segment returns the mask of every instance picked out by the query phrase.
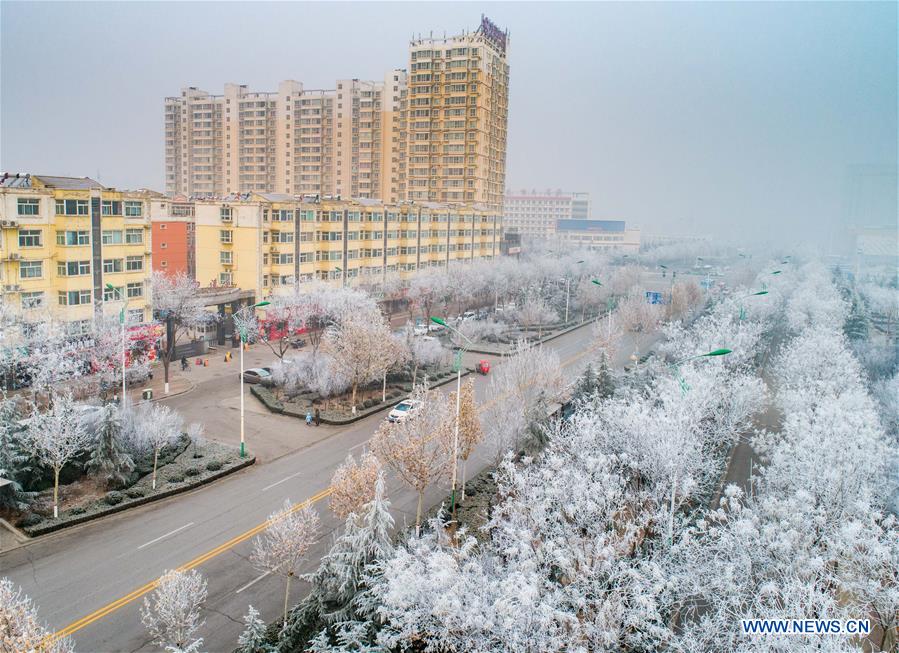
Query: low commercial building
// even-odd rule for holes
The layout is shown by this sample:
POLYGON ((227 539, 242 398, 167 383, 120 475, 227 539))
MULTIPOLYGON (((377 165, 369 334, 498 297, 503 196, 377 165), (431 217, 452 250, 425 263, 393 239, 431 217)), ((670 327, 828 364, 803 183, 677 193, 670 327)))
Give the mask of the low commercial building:
POLYGON ((102 185, 94 179, 6 173, 0 181, 0 286, 4 305, 26 321, 43 319, 47 312, 66 322, 73 333, 85 332, 97 312, 117 313, 124 306, 129 324, 140 324, 150 319, 150 300, 147 280, 151 265, 151 236, 148 205, 155 194, 148 191, 122 191, 102 185))
POLYGON ((588 193, 578 192, 568 192, 559 189, 540 192, 523 190, 516 192, 507 191, 504 197, 504 224, 507 232, 520 234, 525 240, 538 240, 555 237, 557 230, 557 224, 559 220, 588 219, 590 212, 590 198, 588 193))
POLYGON ((610 251, 626 253, 637 253, 640 248, 640 229, 627 228, 625 221, 603 220, 560 220, 557 224, 557 239, 559 243, 575 248, 582 248, 600 251, 610 251))

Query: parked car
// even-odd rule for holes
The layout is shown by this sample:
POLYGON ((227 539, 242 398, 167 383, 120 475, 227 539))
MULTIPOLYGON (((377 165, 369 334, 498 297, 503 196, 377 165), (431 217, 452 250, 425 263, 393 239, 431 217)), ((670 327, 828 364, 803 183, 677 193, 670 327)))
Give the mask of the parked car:
POLYGON ((476 311, 470 310, 462 314, 459 321, 465 321, 478 319, 478 315, 476 311))
POLYGON ((445 330, 445 326, 432 322, 428 325, 428 331, 433 333, 434 332, 440 332, 445 330))
POLYGON ((265 382, 271 380, 272 376, 271 368, 267 367, 262 368, 252 368, 244 371, 243 376, 244 381, 251 384, 256 384, 265 382))
POLYGON ((392 423, 402 422, 414 416, 421 409, 421 402, 410 398, 402 401, 395 406, 390 412, 387 417, 388 421, 392 423))
POLYGON ((422 336, 428 333, 428 326, 422 323, 420 324, 416 324, 413 328, 413 334, 416 336, 422 336))

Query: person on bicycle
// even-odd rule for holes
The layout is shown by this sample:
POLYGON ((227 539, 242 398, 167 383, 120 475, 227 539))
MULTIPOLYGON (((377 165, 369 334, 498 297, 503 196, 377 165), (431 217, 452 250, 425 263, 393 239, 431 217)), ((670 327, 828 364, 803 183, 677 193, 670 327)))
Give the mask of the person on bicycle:
POLYGON ((186 371, 188 369, 188 365, 187 360, 185 356, 182 356, 181 361, 181 367, 182 371, 186 371))

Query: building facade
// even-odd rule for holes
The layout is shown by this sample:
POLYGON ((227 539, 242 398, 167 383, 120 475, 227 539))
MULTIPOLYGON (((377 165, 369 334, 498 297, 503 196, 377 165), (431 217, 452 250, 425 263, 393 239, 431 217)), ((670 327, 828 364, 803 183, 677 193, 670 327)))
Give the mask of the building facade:
POLYGON ((195 203, 196 239, 196 279, 205 288, 237 288, 253 291, 258 298, 294 291, 293 285, 319 280, 351 285, 381 283, 388 273, 409 274, 428 267, 446 267, 456 262, 491 258, 500 254, 501 216, 485 207, 423 203, 384 204, 374 200, 298 200, 292 196, 279 194, 249 194, 220 200, 202 200, 195 203))
POLYGON ((165 98, 166 192, 193 197, 217 197, 239 192, 281 193, 295 195, 335 195, 370 198, 383 197, 400 199, 400 125, 405 94, 405 70, 388 72, 384 81, 337 80, 335 90, 306 90, 300 82, 289 80, 281 82, 276 92, 252 92, 244 85, 226 84, 222 95, 213 95, 193 87, 183 89, 178 97, 165 98))
POLYGON ((555 241, 561 245, 575 249, 585 249, 626 253, 638 253, 640 248, 640 229, 628 228, 625 221, 603 220, 577 220, 571 219, 558 221, 555 241))
POLYGON ((85 332, 98 311, 117 313, 124 306, 128 323, 139 324, 151 319, 148 277, 151 266, 150 200, 158 195, 147 191, 129 192, 106 187, 92 179, 29 175, 7 175, 0 181, 0 285, 4 304, 24 319, 41 319, 48 313, 68 323, 72 333, 85 332))
POLYGON ((416 201, 477 202, 501 211, 505 183, 509 85, 508 34, 483 17, 480 27, 474 32, 448 38, 419 38, 410 44, 409 83, 407 107, 407 138, 406 199, 416 201))
POLYGON ((558 190, 548 190, 542 192, 522 190, 518 192, 507 191, 503 199, 504 225, 510 232, 519 234, 526 239, 543 239, 556 236, 558 220, 586 220, 590 218, 591 204, 589 193, 583 192, 569 192, 558 190))
POLYGON ((194 203, 183 198, 171 199, 165 198, 150 200, 150 214, 152 234, 152 270, 173 275, 181 273, 195 279, 196 269, 196 253, 194 207, 194 203))
POLYGON ((193 87, 182 89, 180 96, 165 99, 165 162, 166 192, 200 198, 221 197, 234 193, 269 193, 383 200, 389 203, 404 201, 482 204, 495 210, 501 209, 505 180, 509 76, 507 57, 508 35, 484 17, 477 31, 448 38, 419 38, 409 43, 409 69, 390 70, 382 80, 340 79, 331 90, 309 90, 293 79, 281 82, 276 92, 252 92, 244 85, 226 84, 222 95, 213 95, 193 87))

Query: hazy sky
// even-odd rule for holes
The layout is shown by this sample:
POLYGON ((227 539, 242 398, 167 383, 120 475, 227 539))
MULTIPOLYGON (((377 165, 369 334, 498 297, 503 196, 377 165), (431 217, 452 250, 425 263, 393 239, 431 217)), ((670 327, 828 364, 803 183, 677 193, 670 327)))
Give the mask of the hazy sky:
POLYGON ((625 219, 650 231, 769 237, 782 232, 791 238, 809 228, 816 239, 847 219, 847 204, 868 206, 859 220, 895 223, 897 139, 897 3, 449 3, 21 3, 0 1, 2 80, 0 103, 0 168, 9 171, 99 177, 107 185, 163 189, 163 98, 191 85, 220 94, 225 82, 245 83, 255 90, 275 90, 279 79, 297 79, 308 88, 332 88, 336 78, 382 78, 386 69, 408 66, 407 42, 414 33, 453 33, 477 27, 482 11, 511 32, 511 85, 507 187, 591 191, 595 218, 625 219), (851 165, 894 176, 865 176, 862 200, 849 194, 851 165))

